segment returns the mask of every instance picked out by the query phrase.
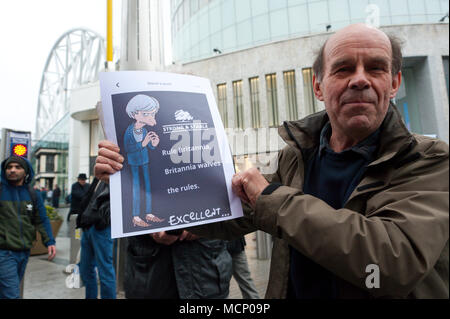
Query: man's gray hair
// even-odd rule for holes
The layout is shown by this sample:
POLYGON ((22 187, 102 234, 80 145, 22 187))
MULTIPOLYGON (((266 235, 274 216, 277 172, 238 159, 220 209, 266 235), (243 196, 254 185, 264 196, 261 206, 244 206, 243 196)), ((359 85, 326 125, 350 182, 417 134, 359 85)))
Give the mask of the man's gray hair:
POLYGON ((128 103, 126 107, 126 111, 129 117, 134 119, 135 118, 135 114, 139 111, 156 112, 159 110, 159 102, 154 98, 153 97, 141 94, 137 94, 139 95, 134 96, 128 103))
MULTIPOLYGON (((402 55, 401 48, 402 50, 403 41, 399 38, 393 35, 386 34, 388 37, 391 44, 392 52, 392 63, 391 69, 392 75, 396 75, 401 70, 402 64, 402 55)), ((324 59, 323 55, 324 53, 324 49, 328 41, 328 39, 321 47, 318 52, 315 60, 313 64, 313 71, 317 78, 319 82, 322 80, 324 71, 324 59)))

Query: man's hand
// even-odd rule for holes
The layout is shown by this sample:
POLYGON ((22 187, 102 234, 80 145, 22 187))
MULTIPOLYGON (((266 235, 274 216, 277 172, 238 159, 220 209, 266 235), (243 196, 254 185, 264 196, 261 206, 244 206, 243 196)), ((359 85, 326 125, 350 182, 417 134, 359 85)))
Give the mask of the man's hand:
POLYGON ((246 171, 235 174, 232 179, 232 189, 235 194, 243 201, 249 204, 253 208, 255 208, 256 202, 257 199, 262 192, 269 184, 267 181, 259 171, 259 170, 255 168, 251 168, 246 171))
POLYGON ((196 240, 200 237, 196 235, 189 232, 185 230, 183 230, 183 233, 179 236, 179 240, 181 241, 185 240, 189 241, 196 240))
POLYGON ((150 236, 158 243, 166 245, 170 245, 177 241, 178 237, 179 236, 171 235, 168 234, 164 231, 160 231, 162 232, 151 233, 150 236))
POLYGON ((99 179, 107 183, 109 182, 109 176, 113 174, 122 169, 124 160, 123 156, 119 153, 120 149, 117 145, 107 140, 104 140, 99 142, 98 146, 99 148, 98 154, 94 168, 94 175, 99 179))
POLYGON ((48 259, 49 261, 53 260, 56 255, 56 247, 55 245, 52 245, 48 246, 48 259))

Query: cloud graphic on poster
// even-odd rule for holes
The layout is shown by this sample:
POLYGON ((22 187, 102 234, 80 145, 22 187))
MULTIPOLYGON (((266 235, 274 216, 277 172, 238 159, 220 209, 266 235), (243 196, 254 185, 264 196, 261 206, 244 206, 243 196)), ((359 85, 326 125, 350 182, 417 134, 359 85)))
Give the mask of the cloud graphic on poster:
POLYGON ((187 121, 193 120, 193 118, 189 113, 189 112, 181 110, 179 110, 175 112, 175 117, 176 121, 186 122, 187 121))

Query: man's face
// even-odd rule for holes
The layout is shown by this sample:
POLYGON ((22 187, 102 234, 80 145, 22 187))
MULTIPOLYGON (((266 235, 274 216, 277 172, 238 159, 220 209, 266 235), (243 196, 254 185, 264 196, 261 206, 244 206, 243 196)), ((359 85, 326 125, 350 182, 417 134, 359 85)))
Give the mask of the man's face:
POLYGON ((377 129, 381 124, 387 112, 390 98, 394 97, 399 88, 401 76, 400 71, 396 76, 391 75, 392 52, 389 39, 379 31, 358 25, 355 29, 350 28, 345 32, 336 33, 327 43, 324 52, 324 73, 320 82, 314 77, 314 90, 318 99, 324 101, 327 113, 330 119, 333 133, 340 137, 366 137, 377 129))
POLYGON ((156 125, 156 118, 155 120, 156 111, 148 112, 150 111, 138 111, 135 115, 135 117, 136 121, 144 123, 147 125, 152 126, 156 125))
POLYGON ((18 186, 23 184, 26 176, 26 172, 25 172, 24 168, 17 163, 9 163, 6 168, 6 177, 9 182, 14 185, 18 186))
POLYGON ((82 186, 86 184, 86 180, 84 179, 78 179, 78 181, 82 186))

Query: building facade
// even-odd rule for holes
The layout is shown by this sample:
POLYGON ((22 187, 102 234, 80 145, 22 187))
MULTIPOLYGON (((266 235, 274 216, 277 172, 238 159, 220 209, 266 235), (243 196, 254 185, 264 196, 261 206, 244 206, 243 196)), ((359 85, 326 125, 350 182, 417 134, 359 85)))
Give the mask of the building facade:
POLYGON ((67 127, 70 118, 68 113, 59 121, 36 143, 32 146, 32 162, 35 173, 36 186, 50 190, 54 189, 55 185, 58 185, 61 190, 60 202, 62 202, 68 193, 70 192, 68 180, 68 156, 69 152, 68 133, 67 127))
MULTIPOLYGON (((403 41, 403 82, 395 101, 409 129, 413 132, 435 136, 449 142, 448 129, 449 116, 448 105, 448 64, 449 48, 448 1, 403 0, 399 1, 381 0, 207 0, 172 0, 171 5, 172 35, 174 62, 170 65, 164 66, 154 60, 150 63, 142 61, 136 65, 129 61, 125 64, 127 69, 138 69, 159 70, 197 75, 210 79, 211 83, 238 169, 244 169, 254 165, 271 170, 277 153, 284 145, 277 133, 277 127, 285 120, 295 120, 324 109, 324 105, 315 99, 312 89, 312 65, 319 48, 333 32, 349 24, 361 22, 378 26, 387 33, 395 35, 403 41)), ((100 99, 98 83, 93 83, 72 91, 71 112, 71 131, 70 152, 72 177, 82 171, 92 173, 93 161, 96 155, 96 144, 103 136, 94 107, 100 99)), ((146 22, 146 28, 132 25, 145 23, 145 16, 139 15, 131 19, 128 12, 125 28, 139 30, 139 37, 132 36, 129 31, 123 33, 122 43, 129 41, 141 41, 144 31, 149 38, 154 31, 147 26, 159 27, 160 21, 146 22)), ((150 11, 156 0, 139 1, 141 6, 147 1, 150 11)), ((130 10, 129 3, 125 0, 126 10, 130 10)), ((127 43, 129 49, 135 44, 127 43)))
POLYGON ((169 71, 193 74, 210 79, 229 139, 238 166, 245 168, 251 165, 265 166, 254 157, 261 153, 267 166, 267 156, 273 159, 284 144, 277 136, 275 128, 285 120, 295 120, 325 108, 314 96, 312 85, 312 64, 321 46, 334 31, 353 23, 367 23, 399 38, 403 43, 403 53, 402 84, 395 101, 404 118, 406 126, 413 132, 434 136, 448 142, 448 2, 439 0, 434 1, 416 0, 391 1, 385 0, 254 0, 243 1, 229 0, 172 0, 172 35, 175 63, 168 67, 169 71))

